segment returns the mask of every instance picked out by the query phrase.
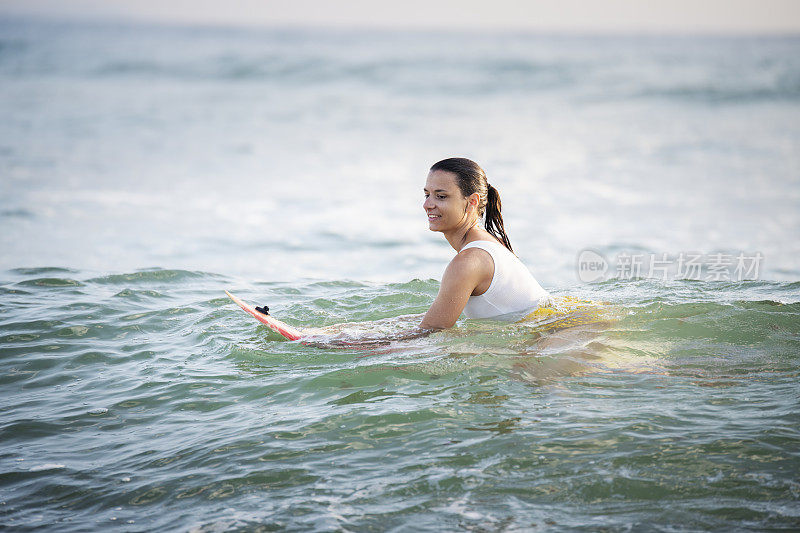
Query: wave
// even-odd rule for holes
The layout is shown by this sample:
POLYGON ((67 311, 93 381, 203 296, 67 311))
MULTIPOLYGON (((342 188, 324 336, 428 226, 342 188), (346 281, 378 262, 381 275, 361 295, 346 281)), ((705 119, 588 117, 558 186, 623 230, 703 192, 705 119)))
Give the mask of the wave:
MULTIPOLYGON (((354 338, 384 336, 387 340, 416 325, 438 292, 438 281, 414 279, 403 283, 367 283, 349 280, 309 281, 301 283, 258 283, 237 291, 242 282, 213 273, 175 269, 152 269, 90 277, 68 268, 14 268, 13 279, 0 286, 6 303, 2 332, 10 338, 32 334, 67 342, 96 337, 106 339, 136 331, 163 331, 173 327, 212 341, 247 332, 266 341, 278 340, 232 305, 223 294, 223 288, 231 288, 247 301, 269 305, 278 317, 298 327, 337 328, 335 333, 354 338), (44 315, 59 328, 43 331, 39 322, 44 315)), ((795 358, 800 351, 800 282, 751 281, 742 283, 685 281, 662 285, 649 280, 609 280, 556 296, 563 299, 571 292, 586 300, 594 301, 601 312, 584 321, 586 309, 567 308, 557 317, 543 315, 526 321, 511 323, 488 320, 461 320, 454 329, 436 335, 446 350, 467 345, 470 353, 562 354, 576 347, 584 348, 592 343, 601 351, 636 353, 659 358, 681 357, 697 353, 732 354, 739 358, 751 353, 780 358, 795 358)), ((414 351, 419 345, 399 343, 392 346, 414 351)))
POLYGON ((800 100, 800 67, 796 59, 800 45, 797 38, 657 38, 520 35, 500 36, 439 35, 392 32, 382 35, 362 31, 344 35, 329 32, 279 31, 214 33, 165 28, 127 27, 116 46, 100 50, 96 44, 106 42, 111 28, 77 28, 55 31, 33 25, 0 39, 0 75, 18 78, 44 76, 137 82, 160 80, 191 83, 221 82, 227 84, 250 83, 314 88, 356 85, 404 95, 466 96, 564 91, 566 97, 611 100, 636 98, 708 103, 800 100))
POLYGON ((77 280, 69 278, 61 278, 47 277, 45 278, 35 278, 19 282, 17 285, 24 287, 53 287, 57 288, 62 287, 80 287, 84 284, 77 280))
POLYGON ((194 280, 206 278, 217 279, 224 277, 216 274, 197 271, 179 270, 171 269, 151 268, 128 273, 114 274, 91 278, 85 281, 89 283, 119 285, 123 285, 133 283, 144 283, 169 281, 172 282, 180 282, 186 280, 194 280))
POLYGON ((77 270, 61 267, 42 267, 28 268, 22 267, 20 268, 15 268, 10 270, 11 273, 25 276, 58 273, 64 273, 73 274, 78 272, 77 270))
MULTIPOLYGON (((708 79, 685 82, 682 73, 671 73, 655 83, 641 80, 638 68, 614 74, 611 64, 580 61, 557 63, 547 63, 499 57, 475 59, 454 64, 445 58, 425 58, 358 63, 332 58, 302 57, 298 58, 266 57, 252 59, 211 59, 197 62, 163 63, 148 61, 112 61, 93 68, 86 75, 99 78, 160 79, 184 81, 257 82, 295 86, 354 83, 400 93, 475 95, 565 90, 576 96, 609 100, 635 98, 707 103, 751 102, 768 100, 793 101, 800 99, 800 79, 794 67, 755 85, 751 80, 759 77, 758 70, 747 72, 747 78, 721 83, 709 69, 708 79)), ((657 64, 648 68, 658 69, 657 64)))
POLYGON ((773 86, 765 86, 747 87, 725 86, 710 84, 684 85, 678 84, 673 86, 655 87, 649 87, 631 92, 631 98, 670 100, 708 104, 719 103, 746 103, 766 101, 793 101, 800 100, 800 82, 788 84, 777 83, 773 86))

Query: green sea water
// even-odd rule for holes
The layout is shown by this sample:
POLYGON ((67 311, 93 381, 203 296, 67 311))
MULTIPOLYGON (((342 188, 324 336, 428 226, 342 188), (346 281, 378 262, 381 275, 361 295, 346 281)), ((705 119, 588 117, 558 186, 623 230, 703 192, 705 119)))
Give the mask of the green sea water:
POLYGON ((226 287, 249 301, 269 304, 275 315, 297 326, 326 327, 346 321, 349 334, 402 331, 430 304, 439 284, 432 279, 390 284, 352 282, 254 283, 213 273, 152 269, 108 275, 58 268, 6 270, 0 285, 0 382, 2 418, 0 464, 0 523, 14 530, 195 530, 491 531, 586 530, 792 530, 800 527, 800 391, 800 305, 797 301, 798 283, 755 281, 736 284, 689 281, 613 280, 582 286, 582 297, 609 303, 614 317, 597 326, 550 330, 533 324, 462 320, 455 328, 420 339, 346 347, 320 347, 285 341, 241 311, 223 294, 226 287))
POLYGON ((192 27, 95 21, 24 20, 0 16, 0 369, 0 529, 14 531, 638 531, 797 531, 800 519, 800 36, 581 35, 387 30, 192 27), (519 258, 552 295, 602 302, 602 319, 563 330, 544 318, 520 323, 462 320, 452 329, 418 339, 386 341, 415 326, 432 301, 453 249, 426 224, 422 190, 430 164, 452 155, 479 161, 501 194, 505 226, 519 258), (228 300, 226 289, 297 327, 323 329, 338 341, 286 342, 228 300), (585 251, 590 265, 639 254, 644 278, 610 267, 603 282, 577 271, 585 251), (696 252, 707 260, 695 276, 684 276, 677 259, 696 252), (735 276, 739 254, 764 259, 752 275, 735 276), (667 256, 673 261, 662 277, 645 262, 667 256), (719 277, 723 254, 735 262, 719 277))

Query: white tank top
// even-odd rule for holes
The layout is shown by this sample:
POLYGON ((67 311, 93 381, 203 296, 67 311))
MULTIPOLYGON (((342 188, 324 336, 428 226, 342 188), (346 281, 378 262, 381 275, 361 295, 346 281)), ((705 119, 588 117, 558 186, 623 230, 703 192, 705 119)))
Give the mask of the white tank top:
POLYGON ((548 305, 551 301, 549 293, 543 289, 520 259, 498 242, 480 240, 467 243, 462 249, 477 248, 484 250, 490 254, 494 263, 494 271, 492 280, 488 289, 483 294, 470 297, 463 312, 467 318, 494 318, 506 315, 512 320, 519 318, 518 314, 526 314, 540 306, 548 305))

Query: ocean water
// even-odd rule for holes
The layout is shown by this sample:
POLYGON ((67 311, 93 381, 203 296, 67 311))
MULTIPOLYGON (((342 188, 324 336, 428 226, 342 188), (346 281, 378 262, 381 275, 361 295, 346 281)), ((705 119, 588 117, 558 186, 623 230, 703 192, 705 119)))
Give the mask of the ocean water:
POLYGON ((800 528, 800 240, 800 37, 620 36, 201 28, 2 19, 0 23, 0 423, 0 525, 13 530, 233 531, 244 530, 439 531, 660 531, 795 530, 800 528), (379 342, 415 324, 431 302, 452 251, 440 235, 429 233, 421 206, 424 177, 433 161, 456 154, 479 160, 500 192, 510 239, 520 257, 553 295, 603 302, 603 321, 559 330, 540 322, 459 321, 455 328, 420 339, 379 342), (298 327, 326 328, 356 342, 340 346, 286 342, 244 314, 224 295, 225 288, 298 327), (604 266, 601 275, 589 280, 581 256, 604 266), (755 269, 736 270, 736 257, 759 258, 755 269), (681 258, 701 256, 700 270, 687 270, 681 258), (642 269, 625 269, 626 259, 640 258, 642 269), (669 268, 653 270, 656 257, 669 268))

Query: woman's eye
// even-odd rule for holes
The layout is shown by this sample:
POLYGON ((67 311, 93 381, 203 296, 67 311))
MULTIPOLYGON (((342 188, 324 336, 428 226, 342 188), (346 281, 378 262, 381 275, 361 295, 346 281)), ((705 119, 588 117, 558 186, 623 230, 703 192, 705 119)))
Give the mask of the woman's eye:
POLYGON ((437 198, 441 199, 445 199, 447 197, 443 195, 437 195, 437 198))

